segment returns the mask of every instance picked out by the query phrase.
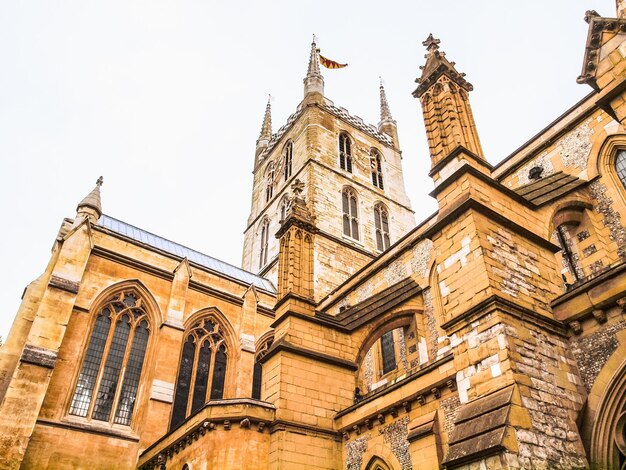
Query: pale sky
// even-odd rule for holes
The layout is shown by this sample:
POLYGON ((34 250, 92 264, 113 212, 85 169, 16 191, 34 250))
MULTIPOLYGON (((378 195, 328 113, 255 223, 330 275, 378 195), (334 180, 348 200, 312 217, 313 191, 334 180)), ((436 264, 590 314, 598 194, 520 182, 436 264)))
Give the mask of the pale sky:
POLYGON ((489 161, 496 164, 591 90, 574 82, 581 70, 587 32, 584 11, 595 8, 602 16, 615 16, 613 0, 485 1, 262 1, 40 1, 18 2, 6 0, 0 3, 0 214, 3 220, 0 243, 4 265, 0 275, 0 335, 6 338, 25 286, 45 270, 56 233, 64 217, 74 217, 76 205, 93 187, 98 176, 103 175, 102 200, 104 213, 236 265, 240 265, 244 228, 249 213, 254 151, 268 94, 272 94, 274 132, 300 103, 312 36, 315 32, 323 55, 350 66, 339 70, 323 70, 326 96, 373 125, 379 121, 378 76, 383 77, 392 113, 398 124, 406 186, 418 223, 437 208, 428 194, 433 186, 427 175, 430 165, 419 102, 411 96, 425 51, 421 43, 431 32, 441 40, 440 48, 475 87, 470 99, 483 148, 489 161))

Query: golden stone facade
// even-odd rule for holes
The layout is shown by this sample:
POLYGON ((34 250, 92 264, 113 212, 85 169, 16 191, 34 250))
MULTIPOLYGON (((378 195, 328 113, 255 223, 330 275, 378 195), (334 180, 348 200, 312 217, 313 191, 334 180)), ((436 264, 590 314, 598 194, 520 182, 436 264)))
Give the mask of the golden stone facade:
POLYGON ((75 219, 64 219, 45 272, 28 286, 0 359, 0 468, 186 469, 227 468, 395 469, 622 468, 626 465, 626 36, 626 15, 621 1, 614 19, 587 12, 589 31, 579 83, 591 86, 590 94, 495 167, 485 160, 468 98, 473 87, 440 50, 439 41, 430 35, 424 43, 428 53, 414 95, 422 105, 438 212, 416 225, 405 190, 397 128, 381 85, 381 123, 370 126, 326 98, 316 45, 312 45, 303 99, 285 125, 273 134, 269 103, 255 152, 252 203, 244 244, 242 270, 102 214, 99 184, 78 206, 75 219))

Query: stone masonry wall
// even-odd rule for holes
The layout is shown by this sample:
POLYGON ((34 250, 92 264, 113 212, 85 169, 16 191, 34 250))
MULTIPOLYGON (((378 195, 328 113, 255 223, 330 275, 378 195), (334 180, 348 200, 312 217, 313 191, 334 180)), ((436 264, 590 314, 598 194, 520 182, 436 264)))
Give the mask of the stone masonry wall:
POLYGON ((575 336, 570 339, 571 349, 573 355, 576 360, 585 389, 589 392, 602 368, 606 362, 619 345, 616 335, 618 332, 626 328, 626 322, 619 313, 614 311, 607 314, 610 318, 615 314, 620 316, 603 325, 599 325, 588 335, 584 329, 585 334, 582 336, 575 336))
POLYGON ((586 466, 585 452, 578 431, 576 420, 585 400, 585 392, 577 369, 567 343, 560 337, 528 323, 511 323, 506 326, 505 330, 511 349, 511 357, 515 359, 511 366, 520 385, 523 406, 529 411, 532 426, 532 430, 517 429, 516 434, 519 447, 519 458, 522 468, 540 468, 561 469, 582 468, 586 466))

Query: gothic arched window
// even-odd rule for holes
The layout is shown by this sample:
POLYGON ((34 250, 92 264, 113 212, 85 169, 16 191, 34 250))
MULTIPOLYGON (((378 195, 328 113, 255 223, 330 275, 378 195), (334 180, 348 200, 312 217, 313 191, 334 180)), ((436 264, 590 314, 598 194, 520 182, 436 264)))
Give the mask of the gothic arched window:
POLYGON ((287 195, 282 199, 280 206, 280 221, 285 220, 289 212, 290 207, 291 205, 291 201, 287 195))
POLYGON ((390 244, 389 229, 389 217, 387 209, 380 203, 375 205, 374 210, 376 241, 377 248, 379 251, 383 251, 389 248, 390 244))
POLYGON ((259 268, 261 268, 267 264, 268 258, 268 253, 269 231, 269 219, 264 219, 262 223, 261 229, 260 244, 260 253, 259 268))
POLYGON ((284 178, 286 182, 292 174, 293 150, 293 143, 290 141, 285 147, 283 151, 284 178))
POLYGON ((196 322, 187 334, 182 350, 171 420, 170 429, 174 428, 184 421, 187 417, 200 409, 208 400, 221 399, 223 395, 227 361, 227 351, 222 330, 218 323, 209 318, 205 318, 196 322))
POLYGON ((348 236, 357 240, 359 240, 358 220, 358 207, 356 193, 350 188, 345 188, 342 193, 343 226, 343 233, 348 236))
POLYGON ((615 168, 617 175, 626 190, 626 150, 620 150, 617 154, 615 161, 615 168))
POLYGON ((345 133, 341 133, 339 136, 339 155, 340 165, 341 169, 347 170, 348 172, 352 173, 352 160, 351 141, 349 136, 345 133))
POLYGON ((382 168, 381 157, 380 153, 376 150, 372 149, 370 156, 370 160, 372 181, 373 185, 381 189, 384 189, 382 168))
POLYGON ((148 318, 141 299, 131 292, 124 291, 111 297, 99 311, 90 338, 69 410, 69 414, 95 420, 130 426, 148 341, 150 328, 148 318))
POLYGON ((260 361, 267 353, 273 342, 273 336, 272 336, 261 344, 259 350, 256 354, 254 367, 253 372, 252 394, 252 398, 259 400, 261 399, 262 377, 262 365, 260 361))
POLYGON ((273 195, 274 184, 275 170, 275 166, 273 161, 268 166, 266 174, 266 203, 270 201, 273 195))

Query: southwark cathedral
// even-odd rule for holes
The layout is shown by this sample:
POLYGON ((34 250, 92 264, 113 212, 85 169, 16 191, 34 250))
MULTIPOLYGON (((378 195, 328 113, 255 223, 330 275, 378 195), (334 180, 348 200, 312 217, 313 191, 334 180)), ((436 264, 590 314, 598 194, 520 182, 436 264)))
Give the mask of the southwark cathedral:
POLYGON ((470 81, 443 52, 445 44, 431 34, 423 43, 427 56, 415 73, 417 85, 406 84, 423 114, 437 212, 416 222, 405 187, 397 125, 381 84, 379 124, 368 124, 325 95, 318 48, 312 43, 301 102, 281 127, 274 129, 268 102, 251 164, 254 178, 241 269, 108 215, 100 180, 61 224, 48 264, 26 289, 6 343, 0 350, 0 469, 345 469, 349 470, 446 469, 624 469, 626 463, 626 6, 620 0, 609 18, 587 11, 588 37, 580 49, 582 72, 576 81, 590 93, 495 166, 486 161, 472 113, 470 81))

